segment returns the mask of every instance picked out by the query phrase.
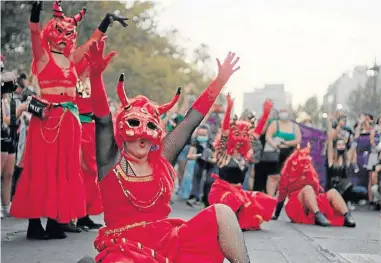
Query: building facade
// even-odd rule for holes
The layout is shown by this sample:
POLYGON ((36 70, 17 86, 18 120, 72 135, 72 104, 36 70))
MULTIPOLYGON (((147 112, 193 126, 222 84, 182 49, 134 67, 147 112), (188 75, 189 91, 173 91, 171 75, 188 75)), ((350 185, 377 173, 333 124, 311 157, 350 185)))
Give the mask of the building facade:
POLYGON ((255 112, 256 116, 260 116, 263 111, 263 104, 266 99, 271 99, 273 102, 276 109, 291 108, 292 102, 292 94, 285 91, 284 84, 266 84, 264 88, 256 89, 252 92, 245 92, 243 100, 243 110, 247 109, 250 111, 255 112))

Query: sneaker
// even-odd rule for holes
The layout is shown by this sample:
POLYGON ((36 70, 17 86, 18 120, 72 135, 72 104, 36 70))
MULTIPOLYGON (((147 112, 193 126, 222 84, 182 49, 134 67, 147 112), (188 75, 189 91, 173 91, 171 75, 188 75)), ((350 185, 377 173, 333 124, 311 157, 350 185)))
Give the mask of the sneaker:
POLYGON ((199 201, 195 198, 191 198, 193 199, 188 199, 186 202, 187 205, 191 207, 195 207, 199 201))
POLYGON ((2 209, 1 210, 2 214, 2 218, 6 217, 10 217, 10 205, 2 205, 2 209))
POLYGON ((4 217, 2 209, 1 208, 0 214, 1 212, 1 219, 5 218, 4 217))
POLYGON ((358 165, 356 164, 352 164, 353 169, 354 173, 358 173, 360 170, 358 165))

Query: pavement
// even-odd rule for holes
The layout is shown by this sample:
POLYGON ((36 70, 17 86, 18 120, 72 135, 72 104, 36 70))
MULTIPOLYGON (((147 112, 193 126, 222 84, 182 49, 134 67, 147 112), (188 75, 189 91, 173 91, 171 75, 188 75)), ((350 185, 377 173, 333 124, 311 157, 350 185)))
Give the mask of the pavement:
MULTIPOLYGON (((357 222, 357 227, 353 229, 338 227, 325 228, 316 226, 291 224, 283 213, 278 220, 265 223, 262 231, 245 232, 244 235, 252 263, 308 263, 312 262, 321 263, 329 262, 350 263, 381 263, 381 239, 380 213, 359 209, 352 213, 357 222)), ((64 240, 32 241, 25 240, 27 221, 10 218, 1 219, 1 263, 73 263, 78 261, 86 255, 94 257, 97 253, 93 247, 93 241, 98 231, 83 232, 78 234, 68 234, 68 238, 64 240)), ((173 204, 172 217, 177 217, 188 219, 196 214, 198 210, 186 206, 185 202, 177 201, 173 204)), ((104 222, 101 215, 93 219, 98 222, 104 222)))

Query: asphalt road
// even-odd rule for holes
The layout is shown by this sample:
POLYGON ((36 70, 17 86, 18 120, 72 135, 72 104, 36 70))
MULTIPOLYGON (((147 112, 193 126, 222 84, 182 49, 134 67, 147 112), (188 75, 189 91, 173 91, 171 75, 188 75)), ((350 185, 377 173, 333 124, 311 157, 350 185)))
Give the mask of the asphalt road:
MULTIPOLYGON (((311 262, 322 263, 328 262, 361 263, 381 262, 380 213, 367 211, 363 209, 353 213, 358 225, 355 229, 333 227, 329 228, 292 224, 283 214, 279 220, 264 224, 262 231, 248 232, 244 233, 252 263, 307 263, 311 262)), ((29 241, 25 239, 27 222, 23 220, 18 220, 11 218, 1 219, 1 263, 8 263, 74 263, 86 255, 95 257, 96 253, 92 243, 97 231, 72 234, 65 240, 29 241)), ((172 217, 191 218, 197 211, 180 202, 176 202, 173 206, 172 217)), ((102 222, 102 217, 98 216, 95 221, 102 222)))

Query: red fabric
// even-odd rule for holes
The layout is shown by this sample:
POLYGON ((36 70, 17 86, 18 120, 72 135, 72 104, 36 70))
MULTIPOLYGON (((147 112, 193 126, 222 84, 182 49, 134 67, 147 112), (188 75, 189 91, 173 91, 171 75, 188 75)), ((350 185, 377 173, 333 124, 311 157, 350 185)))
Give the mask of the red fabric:
MULTIPOLYGON (((113 262, 156 263, 166 262, 165 258, 174 263, 215 262, 223 262, 223 256, 217 239, 218 229, 215 211, 213 206, 204 210, 188 221, 167 218, 171 210, 169 204, 173 187, 173 179, 170 174, 174 174, 173 168, 164 158, 158 158, 160 162, 154 171, 154 175, 139 177, 122 174, 119 182, 115 173, 111 170, 100 183, 106 227, 100 229, 99 234, 94 243, 96 249, 100 252, 96 258, 96 262, 109 263, 113 262), (125 228, 115 233, 108 233, 109 230, 125 228), (121 185, 132 195, 128 197, 123 191, 121 185), (143 226, 135 226, 143 221, 148 222, 143 226), (163 192, 157 196, 161 187, 163 192)), ((115 170, 119 167, 117 163, 115 170)))
MULTIPOLYGON (((70 66, 68 70, 67 69, 63 69, 56 64, 53 57, 49 51, 49 61, 45 67, 38 75, 38 80, 39 88, 41 89, 59 87, 65 87, 72 88, 76 87, 78 78, 74 64, 74 63, 70 62, 70 66)), ((43 94, 42 98, 46 99, 43 94)), ((50 102, 55 102, 54 100, 50 102)))
POLYGON ((260 226, 263 221, 270 221, 277 204, 277 199, 263 193, 243 190, 241 186, 231 184, 226 181, 217 178, 211 188, 208 198, 209 204, 224 204, 230 207, 237 215, 241 229, 248 230, 255 230, 260 229, 260 226))
MULTIPOLYGON (((33 116, 31 120, 28 132, 24 156, 24 169, 17 185, 10 212, 13 217, 20 218, 32 218, 49 217, 63 223, 67 223, 76 218, 80 218, 86 215, 85 194, 85 189, 80 170, 80 151, 81 127, 76 117, 68 110, 64 113, 63 108, 52 108, 48 113, 49 118, 43 121, 33 116)), ((51 102, 59 102, 63 96, 55 95, 57 96, 50 95, 51 102)))
POLYGON ((309 185, 313 188, 315 193, 318 195, 322 188, 321 188, 318 175, 312 164, 312 160, 310 156, 310 151, 306 148, 301 150, 299 149, 292 153, 285 162, 281 172, 281 179, 278 186, 279 195, 278 200, 281 201, 285 200, 287 196, 296 191, 301 190, 304 186, 309 185))
POLYGON ((222 89, 223 85, 217 80, 219 79, 215 79, 210 84, 206 90, 198 97, 194 103, 193 102, 192 108, 196 110, 204 116, 206 116, 210 109, 213 105, 219 94, 222 89))
POLYGON ((92 108, 95 116, 100 117, 104 117, 110 114, 110 110, 107 98, 107 96, 102 77, 101 75, 96 75, 98 76, 91 76, 90 78, 91 90, 91 94, 92 108))
MULTIPOLYGON (((298 197, 300 190, 294 192, 289 196, 289 200, 285 208, 287 216, 295 223, 306 224, 315 224, 315 218, 314 213, 310 211, 306 214, 305 209, 302 204, 298 197)), ((335 211, 332 207, 325 193, 317 194, 317 201, 320 212, 322 212, 331 223, 334 226, 343 226, 344 222, 344 216, 335 211)))
POLYGON ((342 226, 344 222, 344 217, 335 211, 327 198, 326 193, 321 193, 323 189, 320 185, 318 175, 312 164, 312 160, 310 156, 310 148, 309 146, 303 149, 298 149, 289 156, 284 165, 281 172, 281 179, 278 186, 279 194, 278 201, 284 201, 288 195, 289 200, 286 206, 286 212, 289 218, 295 223, 310 224, 314 224, 315 220, 313 212, 308 212, 306 215, 306 210, 301 202, 298 198, 299 193, 306 185, 310 185, 313 189, 315 193, 319 209, 334 226, 342 226))
POLYGON ((222 130, 229 130, 230 126, 230 118, 231 114, 232 106, 230 106, 228 105, 226 109, 226 110, 223 121, 222 126, 222 130))
POLYGON ((85 186, 86 194, 86 209, 88 215, 97 215, 103 212, 103 210, 100 191, 97 178, 98 174, 96 159, 95 148, 95 122, 91 123, 82 123, 82 133, 81 150, 81 154, 82 174, 85 186))
POLYGON ((268 100, 265 103, 264 107, 264 111, 263 114, 258 122, 258 123, 254 130, 254 135, 259 137, 261 135, 264 128, 270 115, 272 108, 272 102, 268 100))

